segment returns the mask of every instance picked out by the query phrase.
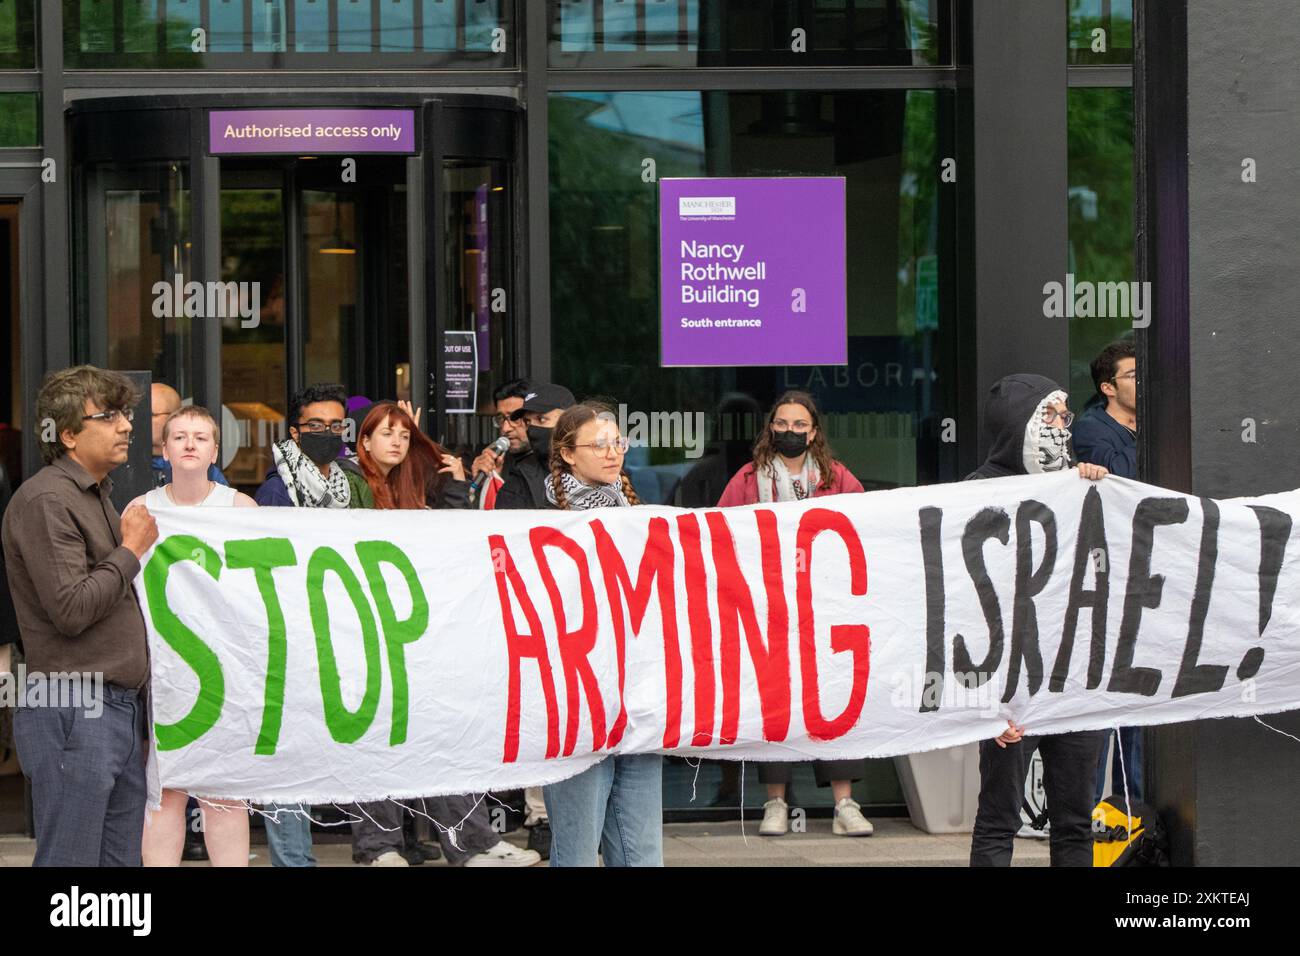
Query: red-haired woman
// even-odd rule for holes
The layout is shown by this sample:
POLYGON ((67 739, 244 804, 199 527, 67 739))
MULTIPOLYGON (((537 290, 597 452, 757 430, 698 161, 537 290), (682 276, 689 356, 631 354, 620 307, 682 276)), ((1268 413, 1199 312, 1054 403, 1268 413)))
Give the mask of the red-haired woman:
MULTIPOLYGON (((732 478, 718 502, 720 507, 795 500, 864 490, 859 481, 832 455, 814 399, 805 392, 789 391, 781 396, 768 414, 766 425, 755 443, 753 461, 743 466, 732 478)), ((833 833, 848 836, 869 836, 874 830, 850 795, 853 780, 859 779, 864 765, 860 760, 813 761, 815 777, 819 786, 831 785, 835 807, 833 833)), ((762 762, 757 765, 760 782, 765 783, 768 795, 759 834, 772 837, 788 831, 789 809, 784 799, 793 764, 762 762)))
POLYGON ((418 426, 418 414, 413 416, 408 403, 380 402, 372 406, 362 421, 356 444, 358 463, 374 497, 374 506, 381 509, 466 508, 468 487, 462 462, 422 432, 418 426))
MULTIPOLYGON (((373 406, 362 422, 356 444, 358 462, 378 509, 466 508, 468 487, 462 462, 418 429, 418 414, 412 414, 408 403, 381 402, 373 406)), ((500 839, 492 827, 487 808, 478 794, 428 798, 420 801, 435 818, 453 823, 463 821, 454 844, 441 828, 438 834, 444 856, 455 866, 531 866, 541 861, 538 852, 520 849, 500 839)), ((402 809, 390 801, 361 805, 361 820, 353 823, 353 852, 358 861, 381 865, 405 866, 402 809)))

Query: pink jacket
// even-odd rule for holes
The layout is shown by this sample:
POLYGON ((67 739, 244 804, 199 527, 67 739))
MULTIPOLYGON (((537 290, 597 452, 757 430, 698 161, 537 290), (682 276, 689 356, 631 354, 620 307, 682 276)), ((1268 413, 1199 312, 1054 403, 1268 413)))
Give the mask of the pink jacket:
MULTIPOLYGON (((719 508, 759 503, 757 478, 754 463, 750 462, 741 468, 732 478, 725 489, 718 503, 719 508)), ((832 480, 829 488, 818 487, 813 490, 813 497, 845 493, 861 493, 865 489, 840 461, 833 461, 832 480)))

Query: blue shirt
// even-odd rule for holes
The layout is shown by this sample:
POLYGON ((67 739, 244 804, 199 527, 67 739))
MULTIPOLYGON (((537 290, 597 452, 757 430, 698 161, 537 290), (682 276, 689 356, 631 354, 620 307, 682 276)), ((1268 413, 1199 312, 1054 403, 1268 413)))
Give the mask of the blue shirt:
POLYGON ((1086 410, 1071 430, 1075 452, 1079 461, 1104 466, 1111 474, 1137 480, 1137 449, 1135 434, 1110 415, 1104 405, 1098 404, 1086 410))

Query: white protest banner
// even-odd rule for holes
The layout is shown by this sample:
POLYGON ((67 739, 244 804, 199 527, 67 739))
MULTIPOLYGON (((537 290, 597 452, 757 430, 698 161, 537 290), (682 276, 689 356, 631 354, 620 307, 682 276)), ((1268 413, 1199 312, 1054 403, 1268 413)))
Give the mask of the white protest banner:
POLYGON ((291 509, 165 509, 156 514, 161 536, 136 582, 152 645, 155 730, 162 784, 211 797, 318 803, 483 791, 557 781, 617 751, 757 759, 882 757, 995 737, 1011 718, 1035 734, 1300 709, 1300 566, 1290 545, 1299 493, 1223 501, 1199 499, 1111 477, 1091 483, 1070 472, 860 494, 730 509, 619 508, 580 512, 315 511, 291 509))

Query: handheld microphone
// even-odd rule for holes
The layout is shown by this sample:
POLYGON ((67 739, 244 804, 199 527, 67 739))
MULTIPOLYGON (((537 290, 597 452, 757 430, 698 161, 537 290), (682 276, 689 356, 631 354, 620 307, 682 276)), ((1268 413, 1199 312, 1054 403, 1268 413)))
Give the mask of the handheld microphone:
MULTIPOLYGON (((471 497, 476 496, 483 483, 487 480, 491 473, 480 471, 474 475, 470 487, 469 493, 471 497)), ((501 436, 487 449, 495 455, 499 456, 503 455, 508 451, 510 443, 507 437, 501 436)))

